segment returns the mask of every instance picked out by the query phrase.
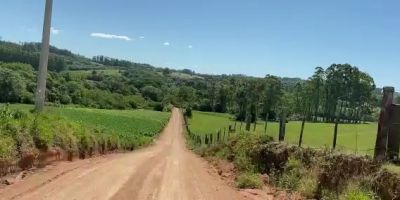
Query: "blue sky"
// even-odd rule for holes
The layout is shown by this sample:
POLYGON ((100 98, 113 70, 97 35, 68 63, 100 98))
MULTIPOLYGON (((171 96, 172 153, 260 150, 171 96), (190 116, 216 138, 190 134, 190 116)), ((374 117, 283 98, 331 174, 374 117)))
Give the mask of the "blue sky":
MULTIPOLYGON (((332 1, 310 0, 282 0, 278 1, 262 0, 115 0, 54 0, 51 44, 90 57, 94 55, 104 55, 152 64, 156 66, 180 69, 189 68, 201 73, 226 74, 238 73, 257 76, 272 74, 282 76, 308 78, 316 66, 326 67, 333 63, 349 63, 358 67, 373 76, 378 86, 391 85, 399 88, 400 34, 400 0, 338 0, 332 1)), ((3 40, 16 41, 40 41, 43 20, 44 0, 1 0, 0 11, 0 36, 3 40)))

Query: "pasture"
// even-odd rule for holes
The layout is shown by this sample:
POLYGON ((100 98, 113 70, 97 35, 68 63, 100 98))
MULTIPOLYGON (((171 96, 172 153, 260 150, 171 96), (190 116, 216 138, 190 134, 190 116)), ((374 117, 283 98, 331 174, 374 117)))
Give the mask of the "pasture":
MULTIPOLYGON (((337 149, 347 153, 367 154, 372 155, 376 138, 377 123, 370 123, 366 124, 340 124, 338 130, 338 134, 337 149)), ((230 114, 226 114, 212 113, 193 111, 193 117, 189 121, 189 128, 193 133, 201 135, 215 133, 219 130, 226 128, 227 131, 229 125, 234 126, 235 122, 230 114)), ((313 123, 307 122, 305 125, 303 141, 303 146, 306 146, 314 148, 331 148, 333 138, 334 124, 326 123, 313 123)), ((292 144, 298 144, 299 136, 300 134, 301 122, 295 121, 289 121, 286 126, 286 132, 285 141, 292 144)), ((279 128, 279 123, 275 122, 268 122, 267 130, 267 134, 277 139, 279 128)), ((265 134, 264 129, 265 123, 258 120, 255 132, 253 132, 253 123, 251 127, 251 131, 247 134, 265 134)), ((245 123, 236 122, 236 133, 244 133, 245 123)))

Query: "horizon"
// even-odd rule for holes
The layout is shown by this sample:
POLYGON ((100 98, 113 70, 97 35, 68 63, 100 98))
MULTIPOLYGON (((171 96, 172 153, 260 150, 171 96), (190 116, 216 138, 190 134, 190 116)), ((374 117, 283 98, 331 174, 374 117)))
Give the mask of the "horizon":
MULTIPOLYGON (((175 0, 169 3, 157 1, 157 5, 145 2, 134 2, 119 0, 109 4, 92 0, 83 2, 73 1, 54 1, 51 44, 59 48, 66 49, 89 58, 96 55, 102 55, 141 63, 145 63, 158 67, 177 69, 189 69, 202 74, 240 74, 257 77, 263 77, 268 74, 284 77, 306 79, 311 76, 317 66, 326 68, 335 63, 348 63, 371 75, 374 79, 377 87, 389 86, 400 87, 396 80, 396 64, 400 62, 400 58, 396 57, 400 52, 400 40, 396 39, 400 32, 400 23, 394 19, 400 17, 396 10, 400 3, 393 1, 382 2, 366 1, 338 1, 334 3, 316 1, 283 3, 257 1, 243 3, 215 2, 207 1, 199 3, 175 0)), ((5 12, 0 12, 0 22, 7 28, 0 33, 2 40, 16 42, 40 42, 43 19, 44 4, 21 0, 5 0, 2 6, 5 12), (16 16, 11 18, 6 16, 16 16)))

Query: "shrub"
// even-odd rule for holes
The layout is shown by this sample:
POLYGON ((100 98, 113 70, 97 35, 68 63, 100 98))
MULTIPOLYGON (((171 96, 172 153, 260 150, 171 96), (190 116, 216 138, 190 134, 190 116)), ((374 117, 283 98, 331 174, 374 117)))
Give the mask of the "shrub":
POLYGON ((0 139, 1 137, 0 144, 0 160, 12 158, 17 154, 15 143, 12 137, 1 132, 0 133, 0 139))
POLYGON ((287 144, 278 142, 264 142, 259 145, 257 145, 253 146, 252 157, 254 163, 257 163, 258 169, 261 173, 268 173, 275 170, 279 171, 283 170, 289 158, 290 153, 287 144))
POLYGON ((296 190, 299 188, 301 181, 302 177, 306 174, 301 162, 298 160, 291 158, 290 158, 287 163, 283 170, 281 171, 276 170, 271 173, 272 180, 274 184, 282 188, 285 188, 291 190, 296 190))
POLYGON ((168 105, 164 106, 164 108, 163 112, 171 112, 173 108, 173 105, 171 104, 166 104, 168 105))
POLYGON ((163 111, 164 109, 164 105, 162 103, 156 102, 154 102, 149 105, 153 107, 153 110, 158 111, 163 111))
POLYGON ((49 123, 52 119, 48 116, 44 114, 37 114, 34 118, 30 131, 36 148, 41 151, 47 151, 50 146, 52 146, 52 144, 54 140, 54 135, 51 123, 49 123))
POLYGON ((386 169, 381 169, 379 172, 374 175, 372 182, 373 187, 376 188, 378 195, 384 199, 399 199, 400 197, 400 176, 394 173, 390 172, 386 169))
POLYGON ((374 195, 369 192, 367 192, 360 190, 353 190, 351 191, 350 191, 342 197, 339 199, 354 200, 370 200, 375 199, 374 195))
POLYGON ((316 171, 308 171, 307 173, 302 176, 299 186, 297 190, 304 196, 309 199, 311 199, 315 198, 315 194, 318 187, 318 175, 316 171))
POLYGON ((321 172, 319 175, 319 192, 322 189, 332 190, 338 194, 342 192, 346 188, 348 181, 354 178, 367 176, 370 174, 376 173, 379 169, 380 165, 367 157, 349 155, 333 153, 328 155, 324 157, 324 162, 320 164, 321 172))
POLYGON ((192 108, 191 107, 187 107, 185 110, 185 111, 184 115, 189 118, 193 117, 192 116, 192 108))
POLYGON ((339 199, 348 200, 368 200, 379 199, 373 191, 371 191, 371 188, 367 187, 364 186, 366 185, 363 185, 362 181, 356 181, 351 183, 350 183, 344 192, 344 193, 339 196, 339 199))
POLYGON ((55 134, 53 143, 55 147, 56 146, 57 146, 61 148, 67 152, 76 152, 78 148, 76 144, 77 142, 76 138, 74 135, 74 131, 71 125, 66 123, 59 123, 58 126, 55 127, 54 132, 55 134))
POLYGON ((246 188, 251 189, 258 189, 263 187, 263 183, 259 175, 255 173, 254 173, 247 172, 240 175, 236 178, 237 186, 238 188, 242 188, 242 189, 246 188))
POLYGON ((23 93, 26 92, 26 83, 20 75, 20 74, 16 72, 9 69, 4 68, 0 68, 0 102, 21 102, 23 93))

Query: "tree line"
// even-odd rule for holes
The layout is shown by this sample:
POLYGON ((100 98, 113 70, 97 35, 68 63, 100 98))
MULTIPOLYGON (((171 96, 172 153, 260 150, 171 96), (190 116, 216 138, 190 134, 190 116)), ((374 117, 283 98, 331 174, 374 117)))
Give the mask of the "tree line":
POLYGON ((359 123, 366 120, 370 121, 374 120, 374 110, 377 106, 379 96, 376 95, 376 87, 373 78, 366 73, 361 71, 356 67, 346 64, 333 64, 325 69, 321 67, 317 67, 314 74, 308 80, 300 80, 291 85, 285 84, 282 78, 272 75, 268 75, 263 78, 258 78, 234 76, 229 76, 221 81, 209 81, 205 91, 202 95, 203 99, 199 104, 193 105, 195 109, 207 111, 224 112, 235 114, 237 120, 246 122, 249 124, 260 118, 264 120, 276 120, 283 115, 289 116, 292 120, 300 120, 304 119, 308 121, 319 122, 334 122, 337 118, 340 122, 351 123, 359 123))
MULTIPOLYGON (((269 121, 276 120, 284 115, 293 120, 304 120, 318 122, 332 122, 336 120, 347 123, 359 123, 365 120, 374 120, 375 108, 378 107, 379 91, 376 90, 373 78, 356 67, 348 64, 333 64, 325 68, 317 67, 313 75, 307 80, 296 78, 283 78, 267 74, 264 78, 251 77, 243 75, 216 75, 198 74, 190 70, 176 70, 165 68, 158 68, 147 64, 135 63, 130 61, 115 59, 104 56, 96 56, 90 59, 74 54, 69 51, 51 47, 51 53, 61 63, 49 62, 50 70, 47 88, 47 101, 59 104, 75 104, 98 108, 130 109, 147 107, 161 110, 168 104, 204 111, 227 113, 233 114, 237 120, 247 122, 247 127, 258 119, 269 121), (72 71, 67 69, 84 69, 76 71, 72 71), (106 73, 110 70, 116 73, 106 73)), ((36 79, 36 70, 38 63, 38 54, 41 46, 37 43, 31 43, 17 44, 9 42, 0 42, 0 78, 1 102, 13 102, 32 103, 36 79)))
MULTIPOLYGON (((38 68, 40 56, 40 43, 29 43, 17 44, 9 42, 0 41, 0 61, 5 62, 17 62, 29 64, 37 70, 38 68)), ((55 71, 59 72, 64 70, 67 68, 67 64, 63 56, 66 55, 70 56, 73 54, 66 50, 60 50, 51 46, 50 53, 48 63, 48 69, 51 71, 55 71)))

